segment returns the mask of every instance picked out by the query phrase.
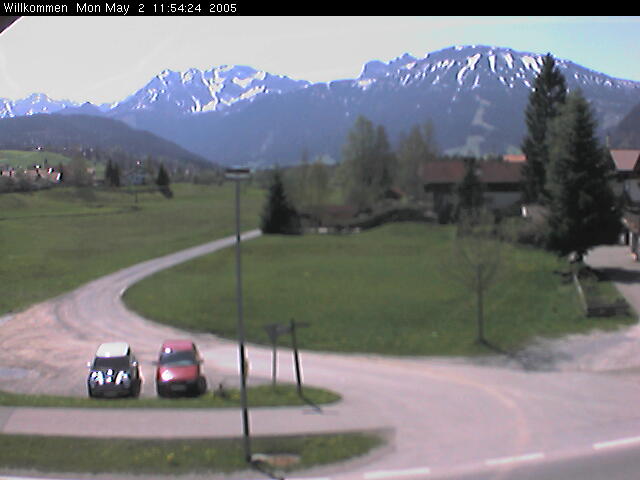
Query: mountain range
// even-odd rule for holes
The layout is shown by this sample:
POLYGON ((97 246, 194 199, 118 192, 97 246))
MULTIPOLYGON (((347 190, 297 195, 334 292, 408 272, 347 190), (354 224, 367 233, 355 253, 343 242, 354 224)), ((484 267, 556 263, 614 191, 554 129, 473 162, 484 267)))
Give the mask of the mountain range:
MULTIPOLYGON (((447 48, 419 58, 406 54, 388 62, 374 60, 365 64, 358 78, 321 83, 313 83, 272 74, 247 66, 222 66, 206 70, 190 69, 184 72, 163 71, 149 81, 147 85, 116 104, 93 105, 53 100, 43 94, 35 94, 18 101, 0 99, 0 117, 26 116, 39 113, 86 114, 121 121, 136 129, 147 130, 215 163, 248 165, 255 167, 296 164, 303 155, 326 155, 338 161, 348 132, 360 114, 386 128, 392 146, 415 125, 432 122, 440 149, 444 152, 474 155, 516 153, 525 133, 524 112, 528 97, 545 55, 521 52, 501 47, 465 46, 447 48)), ((556 58, 556 65, 565 77, 569 90, 580 89, 591 103, 604 139, 640 101, 640 82, 618 79, 585 68, 570 61, 556 58)))

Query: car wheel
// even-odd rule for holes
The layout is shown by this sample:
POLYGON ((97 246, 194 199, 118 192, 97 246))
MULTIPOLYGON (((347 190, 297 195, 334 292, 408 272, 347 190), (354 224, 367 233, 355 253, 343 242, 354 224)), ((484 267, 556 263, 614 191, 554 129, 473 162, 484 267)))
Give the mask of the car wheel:
POLYGON ((131 397, 135 398, 139 397, 141 389, 141 381, 138 379, 137 381, 133 382, 131 388, 130 393, 131 397))
POLYGON ((207 384, 206 379, 205 377, 200 377, 198 381, 197 392, 198 395, 202 395, 206 392, 207 388, 207 384))

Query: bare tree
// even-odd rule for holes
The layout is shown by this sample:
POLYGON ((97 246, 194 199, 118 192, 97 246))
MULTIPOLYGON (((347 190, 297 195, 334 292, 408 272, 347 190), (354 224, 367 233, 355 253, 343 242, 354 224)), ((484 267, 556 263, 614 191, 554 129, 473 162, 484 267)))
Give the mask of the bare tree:
POLYGON ((485 335, 484 301, 486 292, 495 282, 501 263, 502 244, 497 237, 495 230, 495 223, 493 217, 489 212, 484 211, 474 215, 462 212, 459 220, 455 238, 452 243, 452 257, 447 269, 449 275, 462 285, 468 288, 476 296, 476 318, 477 328, 476 343, 488 345, 485 335))

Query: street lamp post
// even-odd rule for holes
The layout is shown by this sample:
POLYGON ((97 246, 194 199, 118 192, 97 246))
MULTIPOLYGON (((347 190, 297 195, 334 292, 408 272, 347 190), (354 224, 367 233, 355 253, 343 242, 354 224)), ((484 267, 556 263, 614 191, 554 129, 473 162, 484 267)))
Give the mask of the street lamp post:
POLYGON ((252 459, 251 451, 249 423, 247 402, 246 383, 247 371, 244 332, 243 311, 241 270, 240 205, 240 181, 250 178, 250 170, 245 168, 231 168, 226 170, 225 174, 225 178, 235 181, 235 199, 236 221, 236 288, 237 310, 237 325, 239 349, 240 376, 241 388, 241 401, 245 460, 250 464, 252 459))

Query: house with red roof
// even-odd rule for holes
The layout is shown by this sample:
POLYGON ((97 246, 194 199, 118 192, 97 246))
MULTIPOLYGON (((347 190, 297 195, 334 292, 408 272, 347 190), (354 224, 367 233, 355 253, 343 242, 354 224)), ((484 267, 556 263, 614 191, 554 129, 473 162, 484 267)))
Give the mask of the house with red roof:
POLYGON ((616 194, 626 196, 631 203, 640 205, 640 150, 609 150, 615 171, 614 178, 613 187, 616 194))
POLYGON ((619 150, 610 150, 611 158, 615 171, 613 183, 613 188, 616 194, 625 198, 625 207, 622 221, 626 229, 626 241, 630 248, 632 256, 637 260, 640 259, 640 150, 621 149, 619 150))
MULTIPOLYGON (((522 166, 525 162, 487 161, 478 161, 476 165, 478 176, 485 189, 485 201, 489 208, 500 209, 508 207, 518 203, 521 198, 522 166)), ((447 204, 455 204, 456 188, 463 178, 466 171, 466 163, 462 160, 426 162, 422 165, 419 173, 423 183, 425 191, 432 201, 436 212, 441 207, 447 204)))

